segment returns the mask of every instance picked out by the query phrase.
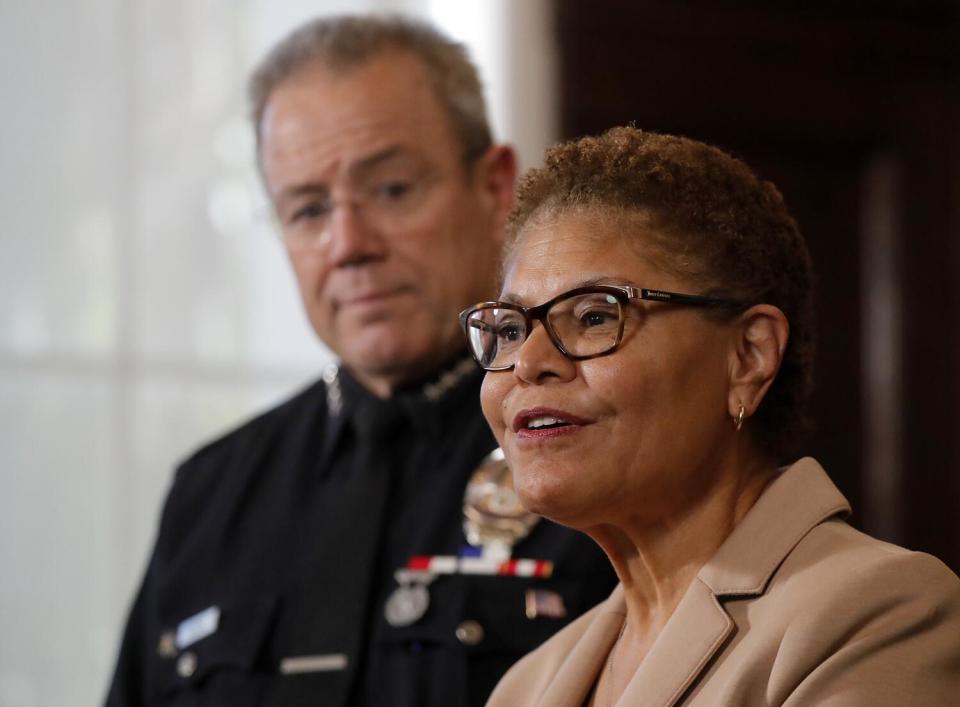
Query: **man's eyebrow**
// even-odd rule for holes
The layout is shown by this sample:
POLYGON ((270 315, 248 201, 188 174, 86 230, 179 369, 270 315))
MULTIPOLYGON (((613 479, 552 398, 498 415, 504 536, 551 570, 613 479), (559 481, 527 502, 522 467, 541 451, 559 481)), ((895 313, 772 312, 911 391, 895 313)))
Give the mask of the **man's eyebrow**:
POLYGON ((278 201, 296 198, 302 196, 324 194, 328 193, 328 188, 322 184, 314 182, 304 182, 306 183, 292 185, 283 189, 278 196, 278 201))
POLYGON ((385 148, 365 157, 350 165, 347 171, 350 176, 355 176, 369 171, 382 164, 402 155, 405 150, 399 145, 393 145, 385 148))
MULTIPOLYGON (((350 177, 354 178, 372 170, 384 163, 403 155, 405 149, 399 145, 392 145, 364 157, 349 166, 346 171, 350 177)), ((309 181, 289 186, 280 193, 279 198, 286 199, 329 193, 329 186, 324 182, 309 181)))

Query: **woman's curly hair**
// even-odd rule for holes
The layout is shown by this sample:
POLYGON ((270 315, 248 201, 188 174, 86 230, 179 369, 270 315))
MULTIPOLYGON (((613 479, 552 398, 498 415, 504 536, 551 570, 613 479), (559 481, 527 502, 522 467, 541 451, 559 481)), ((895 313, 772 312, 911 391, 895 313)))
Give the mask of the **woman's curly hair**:
POLYGON ((790 460, 807 429, 806 406, 811 388, 814 351, 813 272, 806 244, 775 185, 759 179, 745 163, 716 148, 688 138, 647 132, 631 127, 617 127, 601 135, 559 144, 547 150, 543 167, 528 171, 520 182, 517 203, 508 220, 506 259, 510 261, 519 232, 534 218, 575 210, 584 210, 643 216, 649 226, 643 229, 643 244, 654 246, 661 257, 656 262, 693 283, 698 293, 742 302, 747 306, 765 302, 781 309, 790 323, 790 337, 781 368, 750 425, 759 443, 779 463, 790 460))

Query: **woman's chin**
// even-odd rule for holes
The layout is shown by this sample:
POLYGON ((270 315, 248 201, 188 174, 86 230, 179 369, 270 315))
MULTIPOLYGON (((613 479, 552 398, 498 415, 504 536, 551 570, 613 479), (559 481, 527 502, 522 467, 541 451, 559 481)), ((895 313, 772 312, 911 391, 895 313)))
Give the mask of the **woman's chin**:
POLYGON ((564 525, 578 527, 577 520, 582 514, 584 498, 582 489, 578 491, 554 476, 533 475, 527 476, 515 474, 515 485, 518 496, 522 504, 527 510, 564 525))

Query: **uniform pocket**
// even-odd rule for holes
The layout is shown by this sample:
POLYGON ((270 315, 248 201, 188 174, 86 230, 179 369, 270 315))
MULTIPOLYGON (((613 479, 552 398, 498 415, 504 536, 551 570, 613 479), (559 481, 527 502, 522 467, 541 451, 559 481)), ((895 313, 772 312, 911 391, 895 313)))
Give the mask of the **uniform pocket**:
POLYGON ((438 644, 461 648, 471 654, 495 653, 519 657, 536 647, 582 611, 580 582, 562 579, 543 579, 509 576, 458 575, 438 577, 429 587, 430 605, 423 618, 405 628, 384 626, 382 634, 388 642, 438 644))
POLYGON ((470 583, 468 597, 463 609, 463 618, 458 626, 457 638, 472 654, 505 654, 520 657, 538 646, 583 610, 580 604, 580 583, 568 580, 493 576, 476 578, 470 583))
MULTIPOLYGON (((200 706, 227 705, 242 707, 255 704, 267 676, 257 665, 266 638, 269 634, 275 621, 279 600, 275 595, 219 604, 219 620, 214 631, 183 647, 171 649, 168 637, 166 650, 158 650, 155 659, 157 692, 164 697, 169 705, 193 705, 200 706)), ((190 617, 186 616, 169 622, 169 631, 175 633, 179 625, 190 617)))

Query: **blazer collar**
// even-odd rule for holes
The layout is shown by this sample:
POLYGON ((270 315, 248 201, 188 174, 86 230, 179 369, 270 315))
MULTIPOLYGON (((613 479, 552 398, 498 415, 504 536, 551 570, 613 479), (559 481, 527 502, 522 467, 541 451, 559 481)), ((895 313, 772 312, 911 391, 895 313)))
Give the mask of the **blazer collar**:
MULTIPOLYGON (((697 579, 690 587, 665 628, 617 703, 618 707, 645 705, 656 707, 674 705, 733 630, 733 622, 719 605, 709 588, 697 579)), ((547 689, 537 702, 540 707, 579 707, 583 705, 597 678, 605 668, 610 652, 617 640, 626 617, 626 607, 622 585, 618 585, 567 656, 547 689)))
MULTIPOLYGON (((804 458, 782 472, 770 485, 712 558, 701 569, 619 701, 618 706, 639 704, 667 707, 677 704, 708 663, 722 647, 734 629, 734 623, 719 600, 726 596, 761 595, 778 566, 809 530, 834 515, 851 511, 849 505, 817 462, 810 458, 804 458)), ((613 611, 619 604, 626 612, 620 587, 608 600, 613 611)), ((605 645, 600 641, 593 641, 594 649, 605 645)), ((612 641, 600 655, 606 656, 612 641)), ((609 637, 609 627, 602 634, 609 637)))
POLYGON ((782 471, 769 486, 715 554, 700 570, 698 577, 717 597, 755 595, 762 593, 776 569, 797 544, 813 527, 838 514, 845 516, 850 513, 850 505, 814 458, 806 457, 782 471))
POLYGON ((622 586, 618 584, 608 598, 599 606, 597 615, 590 623, 564 660, 548 688, 539 699, 538 706, 547 707, 579 707, 583 705, 595 681, 605 666, 610 652, 618 638, 626 617, 626 607, 622 586))

